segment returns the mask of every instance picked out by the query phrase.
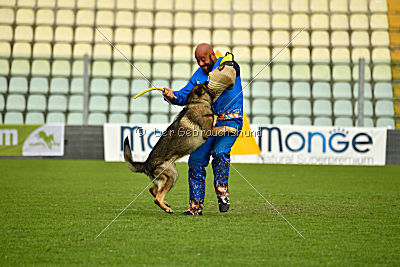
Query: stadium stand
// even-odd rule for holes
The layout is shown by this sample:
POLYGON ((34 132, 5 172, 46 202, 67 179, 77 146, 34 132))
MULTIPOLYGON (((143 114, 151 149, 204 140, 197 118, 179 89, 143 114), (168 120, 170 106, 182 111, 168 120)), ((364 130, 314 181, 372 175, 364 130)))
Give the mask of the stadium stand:
POLYGON ((280 124, 357 126, 358 58, 365 58, 365 126, 395 126, 399 116, 400 87, 397 63, 392 60, 400 58, 400 38, 392 37, 392 29, 400 26, 396 10, 400 9, 394 0, 283 1, 271 0, 167 0, 163 1, 129 0, 89 1, 85 0, 59 1, 29 1, 13 4, 2 1, 0 8, 0 123, 26 123, 65 122, 69 124, 82 124, 83 100, 83 55, 89 54, 89 124, 101 124, 107 122, 169 122, 179 111, 180 107, 171 107, 155 92, 136 100, 131 100, 135 94, 153 85, 181 89, 197 66, 192 54, 194 47, 201 42, 209 42, 222 53, 232 51, 241 66, 246 111, 251 123, 275 123, 280 124), (306 27, 289 46, 282 49, 302 28, 306 27), (106 39, 97 31, 96 26, 116 47, 111 47, 106 39), (134 64, 135 69, 125 61, 124 56, 134 64), (266 67, 267 63, 275 56, 274 61, 266 67))

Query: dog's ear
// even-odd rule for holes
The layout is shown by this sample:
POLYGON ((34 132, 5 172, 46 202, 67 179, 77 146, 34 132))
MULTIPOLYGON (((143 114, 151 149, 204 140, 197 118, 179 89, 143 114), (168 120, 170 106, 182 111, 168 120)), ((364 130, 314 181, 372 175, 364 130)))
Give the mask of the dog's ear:
POLYGON ((185 100, 185 104, 187 105, 188 104, 192 101, 193 95, 193 89, 187 96, 185 100))
POLYGON ((198 97, 201 97, 203 94, 203 90, 205 90, 205 88, 203 84, 199 84, 199 86, 198 84, 194 91, 198 97))

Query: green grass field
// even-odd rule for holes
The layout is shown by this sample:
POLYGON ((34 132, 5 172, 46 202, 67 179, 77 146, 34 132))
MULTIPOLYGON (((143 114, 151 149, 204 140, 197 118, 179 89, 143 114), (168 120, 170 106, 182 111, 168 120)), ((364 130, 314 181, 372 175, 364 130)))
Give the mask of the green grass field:
POLYGON ((266 264, 271 265, 400 265, 400 166, 366 167, 267 165, 235 164, 236 168, 306 237, 304 241, 232 168, 230 177, 231 209, 227 214, 219 214, 213 187, 212 169, 208 168, 207 191, 203 216, 184 216, 180 214, 186 209, 188 195, 187 164, 178 164, 180 179, 166 198, 176 213, 171 215, 163 212, 154 204, 151 195, 146 191, 96 240, 96 236, 150 181, 142 174, 133 174, 121 163, 107 163, 100 161, 42 160, 0 160, 0 225, 1 265, 30 264, 77 264, 88 265, 107 264, 186 265, 190 264, 213 265, 227 264, 234 265, 266 264))

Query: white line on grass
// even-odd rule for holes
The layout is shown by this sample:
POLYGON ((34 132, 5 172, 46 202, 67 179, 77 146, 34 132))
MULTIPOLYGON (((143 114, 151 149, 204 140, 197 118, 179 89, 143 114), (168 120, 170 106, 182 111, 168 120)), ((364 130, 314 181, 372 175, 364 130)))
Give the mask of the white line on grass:
POLYGON ((156 176, 141 192, 125 207, 110 223, 94 238, 96 239, 114 222, 131 204, 149 187, 154 181, 156 179, 163 173, 165 169, 169 167, 174 161, 170 161, 170 162, 161 172, 161 173, 156 176))
POLYGON ((235 171, 253 188, 270 206, 288 223, 304 240, 305 238, 290 222, 277 210, 275 206, 264 197, 249 181, 232 165, 234 164, 230 164, 235 171))

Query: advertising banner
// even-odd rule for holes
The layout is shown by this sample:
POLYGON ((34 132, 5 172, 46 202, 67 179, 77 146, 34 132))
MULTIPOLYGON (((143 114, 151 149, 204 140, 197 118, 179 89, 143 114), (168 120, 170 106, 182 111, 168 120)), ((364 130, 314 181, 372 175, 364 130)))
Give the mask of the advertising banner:
POLYGON ((64 156, 64 124, 32 125, 4 125, 4 124, 0 126, 0 156, 64 156))
POLYGON ((262 163, 295 164, 336 165, 384 165, 386 160, 386 144, 387 128, 368 128, 325 126, 326 127, 306 126, 274 126, 272 125, 253 127, 257 129, 256 136, 256 140, 261 149, 262 163))
MULTIPOLYGON (((339 127, 331 126, 327 127, 301 126, 251 125, 251 127, 243 130, 240 138, 253 137, 260 148, 261 154, 248 155, 245 150, 246 146, 238 147, 235 151, 236 155, 232 155, 232 162, 287 164, 341 165, 384 165, 386 160, 386 128, 339 127)), ((144 161, 169 124, 104 124, 104 153, 106 161, 123 161, 123 141, 125 137, 129 137, 134 161, 144 161)))

